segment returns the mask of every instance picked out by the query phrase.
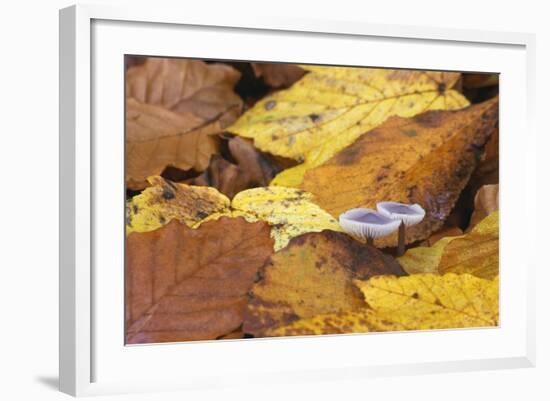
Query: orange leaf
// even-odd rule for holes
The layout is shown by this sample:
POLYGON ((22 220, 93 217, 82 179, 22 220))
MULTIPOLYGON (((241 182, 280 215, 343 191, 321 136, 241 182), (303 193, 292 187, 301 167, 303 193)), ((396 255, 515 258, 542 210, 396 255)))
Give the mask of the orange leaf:
POLYGON ((158 230, 144 233, 132 233, 127 237, 126 256, 126 343, 171 342, 193 340, 215 339, 235 331, 242 324, 247 292, 250 290, 259 268, 273 251, 269 225, 264 222, 247 223, 243 218, 231 218, 223 217, 218 220, 204 223, 196 230, 174 220, 158 230))

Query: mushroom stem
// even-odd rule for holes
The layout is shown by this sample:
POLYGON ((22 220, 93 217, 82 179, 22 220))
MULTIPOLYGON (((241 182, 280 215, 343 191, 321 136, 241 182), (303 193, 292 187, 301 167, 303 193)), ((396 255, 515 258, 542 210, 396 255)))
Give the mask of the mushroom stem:
POLYGON ((374 239, 371 237, 367 237, 367 245, 374 246, 374 239))
POLYGON ((405 252, 405 226, 403 222, 399 225, 398 236, 398 247, 397 254, 398 256, 402 256, 405 252))

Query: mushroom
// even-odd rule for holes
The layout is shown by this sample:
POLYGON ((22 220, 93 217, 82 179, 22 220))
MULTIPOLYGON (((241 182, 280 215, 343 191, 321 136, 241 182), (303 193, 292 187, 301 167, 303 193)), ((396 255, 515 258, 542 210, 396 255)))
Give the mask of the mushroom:
POLYGON ((387 217, 372 209, 362 208, 355 208, 347 211, 339 216, 339 222, 344 231, 353 236, 366 241, 368 245, 373 245, 373 239, 380 237, 385 236, 395 231, 400 226, 400 221, 394 220, 387 217))
POLYGON ((405 229, 422 221, 425 216, 425 211, 419 204, 406 204, 395 202, 388 201, 377 203, 377 209, 379 213, 395 221, 400 221, 398 239, 398 248, 397 252, 398 256, 403 256, 405 249, 405 229))

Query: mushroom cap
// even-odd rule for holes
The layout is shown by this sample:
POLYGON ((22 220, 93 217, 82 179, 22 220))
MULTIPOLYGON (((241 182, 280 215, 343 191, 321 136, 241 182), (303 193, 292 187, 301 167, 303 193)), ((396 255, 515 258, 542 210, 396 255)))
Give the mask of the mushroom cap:
POLYGON ((339 216, 339 222, 344 231, 356 237, 364 240, 368 238, 376 238, 388 235, 398 229, 400 221, 391 219, 372 209, 362 208, 355 208, 347 211, 339 216))
POLYGON ((400 220, 407 227, 417 224, 422 221, 425 216, 425 211, 419 204, 406 204, 395 202, 387 201, 377 203, 377 210, 383 215, 393 220, 400 220))

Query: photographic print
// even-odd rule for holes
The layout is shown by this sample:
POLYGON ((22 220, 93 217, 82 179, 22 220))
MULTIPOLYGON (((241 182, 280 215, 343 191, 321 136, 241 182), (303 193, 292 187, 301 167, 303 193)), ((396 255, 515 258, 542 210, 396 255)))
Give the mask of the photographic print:
POLYGON ((125 131, 126 239, 125 262, 125 344, 135 344, 276 337, 490 327, 499 325, 499 75, 483 73, 150 57, 125 56, 125 131))

